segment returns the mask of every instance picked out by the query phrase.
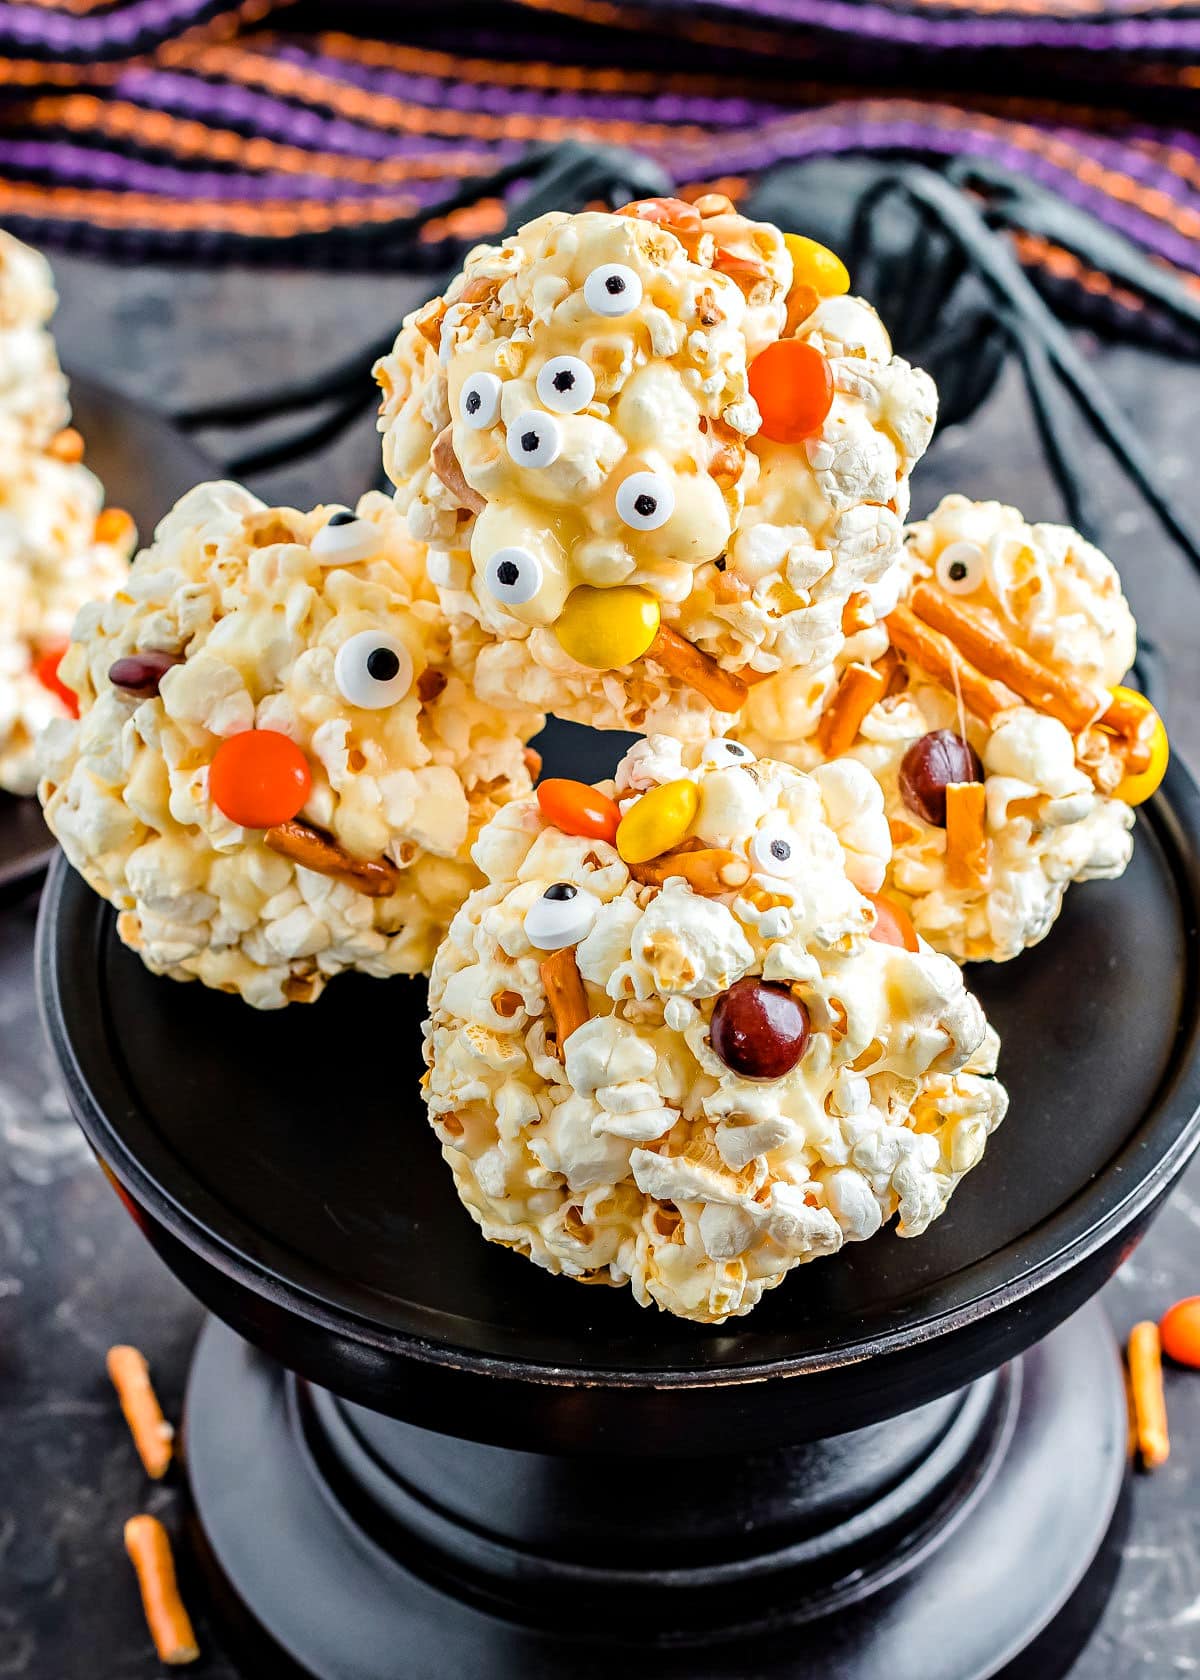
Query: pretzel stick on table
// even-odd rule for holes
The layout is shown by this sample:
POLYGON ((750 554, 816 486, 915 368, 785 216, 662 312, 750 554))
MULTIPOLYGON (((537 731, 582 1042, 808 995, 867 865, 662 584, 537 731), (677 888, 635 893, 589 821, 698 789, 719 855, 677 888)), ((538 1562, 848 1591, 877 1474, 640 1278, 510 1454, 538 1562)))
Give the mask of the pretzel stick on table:
POLYGON ((887 617, 886 622, 893 644, 942 686, 961 695, 964 705, 985 723, 991 725, 1000 713, 1021 705, 1021 698, 1002 684, 984 675, 965 659, 951 639, 923 622, 906 606, 899 606, 887 617))
POLYGON ((400 871, 388 860, 363 860, 355 857, 331 837, 304 823, 292 820, 272 827, 265 831, 264 842, 272 850, 303 867, 338 880, 371 897, 385 897, 396 891, 400 880, 400 871))
POLYGON ((820 718, 817 730, 818 747, 826 758, 840 757, 851 746, 866 715, 885 694, 888 686, 888 678, 874 667, 855 662, 847 666, 840 680, 836 691, 820 718))
POLYGON ((142 1514, 127 1520, 124 1530, 125 1547, 137 1575, 146 1621, 160 1661, 169 1666, 179 1666, 195 1661, 199 1656, 199 1649, 190 1619, 180 1597, 169 1539, 161 1523, 153 1516, 142 1514))
POLYGON ((643 863, 629 865, 631 877, 642 884, 662 886, 668 879, 682 877, 697 894, 711 896, 733 891, 745 884, 751 873, 747 860, 730 851, 718 848, 695 848, 666 854, 643 863))
POLYGON ((950 783, 946 788, 946 857, 947 879, 952 887, 968 889, 987 885, 989 873, 989 847, 986 832, 986 789, 982 782, 950 783))
POLYGON ((1135 1325, 1130 1333, 1127 1354, 1137 1440, 1143 1463, 1148 1470, 1158 1468, 1168 1459, 1170 1447, 1161 1358, 1160 1328, 1152 1321, 1144 1321, 1135 1325))
POLYGON ((538 968, 554 1024, 559 1059, 562 1060, 566 1039, 590 1018, 590 1011, 583 982, 578 969, 574 946, 565 946, 543 960, 538 968))
POLYGON ((645 655, 681 681, 694 689, 720 711, 737 713, 745 702, 748 690, 746 682, 737 674, 723 670, 713 659, 666 625, 660 625, 645 655))
POLYGON ((164 1417, 150 1379, 147 1362, 140 1350, 127 1344, 110 1347, 106 1359, 106 1369, 115 1389, 135 1446, 147 1475, 158 1481, 164 1476, 172 1460, 174 1431, 164 1417))
POLYGON ((1095 720, 1102 705, 1096 693, 1085 685, 1054 672, 1005 639, 1001 627, 986 614, 964 606, 925 584, 918 584, 911 595, 911 608, 918 618, 949 637, 960 652, 984 674, 998 680, 1038 710, 1057 718, 1075 735, 1095 720))

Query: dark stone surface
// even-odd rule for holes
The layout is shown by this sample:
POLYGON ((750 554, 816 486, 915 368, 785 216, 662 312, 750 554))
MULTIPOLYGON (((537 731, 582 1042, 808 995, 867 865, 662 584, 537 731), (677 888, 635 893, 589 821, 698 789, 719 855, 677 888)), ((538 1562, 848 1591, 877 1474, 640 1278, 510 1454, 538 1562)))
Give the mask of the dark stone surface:
MULTIPOLYGON (((31 944, 36 906, 28 900, 0 913, 0 1675, 46 1680, 144 1680, 160 1672, 142 1624, 133 1577, 121 1554, 121 1523, 138 1508, 179 1516, 175 1489, 148 1490, 104 1374, 104 1352, 116 1340, 133 1340, 149 1353, 168 1415, 176 1415, 199 1312, 154 1258, 87 1154, 55 1082, 33 1002, 31 944)), ((102 268, 75 258, 57 263, 63 300, 57 328, 66 360, 164 409, 272 384, 337 360, 356 339, 367 340, 415 299, 414 288, 393 278, 304 276, 102 268)), ((1072 1680, 1161 1680, 1200 1672, 1200 1511, 1193 1491, 1200 1468, 1200 1375, 1171 1371, 1167 1381, 1175 1453, 1165 1470, 1134 1484, 1132 1527, 1116 1592, 1072 1680)), ((1102 456, 1096 455, 1094 500, 1143 627, 1168 655, 1171 737, 1195 765, 1200 759, 1200 589, 1102 456)), ((916 506, 924 510, 949 488, 1013 499, 1034 516, 1058 512, 1018 387, 1010 378, 972 425, 941 436, 917 481, 916 506)), ((1103 372, 1131 411, 1185 511, 1200 519, 1200 488, 1193 477, 1200 392, 1196 371, 1121 349, 1099 354, 1103 372)), ((1117 1331, 1200 1288, 1200 1168, 1196 1166, 1105 1296, 1117 1331)), ((373 477, 378 457, 368 418, 313 471, 293 468, 264 482, 262 489, 300 502, 351 497, 373 477)), ((206 1628, 199 1594, 193 1594, 205 1656, 192 1672, 209 1680, 238 1680, 206 1628)))

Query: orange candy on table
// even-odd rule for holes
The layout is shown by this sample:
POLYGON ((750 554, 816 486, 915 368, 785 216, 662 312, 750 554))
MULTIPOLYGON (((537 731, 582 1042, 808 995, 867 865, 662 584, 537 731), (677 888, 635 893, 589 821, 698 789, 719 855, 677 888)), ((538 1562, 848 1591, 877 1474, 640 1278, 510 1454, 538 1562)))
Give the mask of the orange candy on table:
POLYGON ((621 816, 619 808, 613 800, 588 784, 565 778, 550 778, 537 785, 536 794, 542 815, 562 833, 603 840, 613 845, 621 816))
POLYGON ((1200 1296, 1194 1296, 1180 1301, 1169 1309, 1160 1322, 1160 1337, 1163 1350, 1172 1360, 1184 1365, 1200 1368, 1200 1296))
POLYGON ((831 408, 834 394, 833 377, 828 361, 813 346, 795 339, 781 339, 767 346, 749 366, 749 386, 762 418, 760 435, 774 442, 797 444, 819 430, 831 408))
POLYGON ((210 766, 209 789, 214 804, 232 822, 250 829, 267 829, 294 818, 305 804, 311 791, 311 772, 304 754, 290 738, 276 731, 252 729, 221 741, 210 766))
POLYGON ((864 892, 863 896, 871 902, 876 912, 876 920, 869 937, 874 940, 915 952, 919 950, 919 940, 912 922, 902 907, 889 897, 864 892))
POLYGON ((79 703, 77 694, 64 684, 58 675, 59 667, 70 645, 66 640, 45 649, 37 658, 34 665, 34 674, 41 685, 61 700, 73 718, 79 718, 79 703))

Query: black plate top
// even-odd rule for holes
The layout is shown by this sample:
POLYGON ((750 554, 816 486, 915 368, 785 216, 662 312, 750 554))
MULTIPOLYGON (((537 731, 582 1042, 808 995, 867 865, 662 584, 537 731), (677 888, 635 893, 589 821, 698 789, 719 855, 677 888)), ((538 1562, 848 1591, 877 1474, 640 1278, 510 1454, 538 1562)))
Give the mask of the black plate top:
MULTIPOLYGON (((85 461, 105 485, 107 504, 126 508, 135 518, 141 542, 148 542, 157 521, 187 489, 216 473, 207 456, 166 418, 87 378, 72 379, 70 389, 73 422, 85 438, 85 461)), ((0 899, 31 885, 46 868, 54 851, 54 841, 41 818, 38 802, 0 793, 0 899)))
POLYGON ((1044 943, 1014 963, 976 967, 970 976, 1003 1040, 1000 1070, 1013 1098, 1008 1118, 940 1221, 923 1237, 905 1241, 888 1232, 796 1271, 746 1318, 708 1329, 636 1306, 627 1290, 581 1287, 483 1241, 458 1201, 423 1110, 418 1086, 423 983, 341 977, 317 1004, 261 1015, 234 998, 151 976, 116 939, 112 913, 60 861, 44 901, 39 978, 48 1022, 84 1130, 133 1199, 190 1251, 254 1297, 380 1357, 485 1370, 502 1361, 511 1375, 623 1385, 721 1383, 773 1371, 816 1371, 940 1336, 1023 1299, 1138 1226, 1200 1137, 1200 1051, 1196 1013, 1200 795, 1184 769, 1173 765, 1164 791, 1139 814, 1134 861, 1121 881, 1073 887, 1060 920, 1044 943))

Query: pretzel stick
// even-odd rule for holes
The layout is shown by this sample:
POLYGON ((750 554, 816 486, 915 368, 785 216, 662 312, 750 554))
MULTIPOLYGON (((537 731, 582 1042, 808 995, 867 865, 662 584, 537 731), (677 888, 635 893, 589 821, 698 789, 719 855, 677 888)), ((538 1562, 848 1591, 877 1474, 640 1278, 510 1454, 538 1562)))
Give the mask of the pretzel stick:
POLYGON ((583 982, 578 969, 574 946, 565 946, 544 959, 538 968, 554 1023, 558 1053, 561 1060, 566 1040, 575 1030, 590 1018, 590 1011, 583 982))
POLYGON ((150 1380, 147 1362, 137 1347, 118 1345, 109 1349, 106 1359, 106 1369, 118 1396, 122 1411, 145 1471, 153 1480, 161 1479, 172 1461, 174 1431, 164 1418, 160 1405, 150 1380))
POLYGON ((1160 1332, 1154 1321, 1144 1321, 1135 1325, 1130 1333, 1127 1353, 1137 1441, 1144 1466, 1148 1469, 1158 1468, 1168 1459, 1170 1447, 1162 1369, 1160 1332))
POLYGON ((746 860, 727 850, 702 848, 666 854, 644 863, 631 864, 629 868, 631 877, 642 884, 661 886, 669 879, 681 876, 697 894, 711 896, 735 890, 745 884, 750 875, 750 867, 746 860))
POLYGON ((525 746, 522 750, 523 763, 531 780, 536 782, 541 773, 543 760, 541 754, 531 746, 525 746))
POLYGON ((670 627, 661 624, 645 655, 688 686, 692 687, 721 712, 738 712, 747 697, 747 683, 737 674, 723 670, 716 661, 689 642, 670 627))
POLYGON ((820 717, 817 730, 817 743, 825 758, 838 757, 845 753, 853 743, 864 718, 874 705, 887 691, 887 677, 872 667, 856 662, 846 666, 836 691, 820 717))
POLYGON ((265 845, 303 867, 338 880, 371 897, 385 897, 396 891, 399 884, 399 870, 388 860, 367 861, 356 858, 331 837, 308 825, 297 821, 290 821, 269 828, 264 835, 265 845))
POLYGON ((1105 711, 1099 720, 1099 727, 1117 737, 1124 761, 1126 773, 1137 773, 1148 768, 1152 755, 1152 731, 1156 713, 1147 707, 1140 706, 1126 695, 1113 694, 1105 711))
POLYGON ((918 584, 911 597, 911 607, 920 619, 950 637, 957 649, 986 675, 999 680, 1038 710, 1057 718, 1075 735, 1095 720, 1102 704, 1094 691, 1039 664, 1020 648, 1005 640, 1002 629, 990 616, 964 606, 925 584, 918 584))
POLYGON ((161 1523, 153 1516, 142 1514, 127 1520, 124 1529, 124 1544, 137 1575, 146 1621, 160 1661, 169 1666, 183 1665, 198 1660, 199 1649, 191 1622, 180 1597, 169 1539, 161 1523))
POLYGON ((960 694, 966 707, 984 722, 992 724, 999 713, 1020 705, 1020 698, 1001 683, 992 681, 964 659, 950 638, 931 628, 916 617, 907 606, 899 606, 887 617, 886 622, 893 644, 944 687, 960 694))
POLYGON ((477 515, 486 507, 486 499, 467 482, 454 448, 451 425, 447 425, 437 436, 431 450, 430 463, 435 474, 456 499, 459 505, 477 515))
POLYGON ((986 789, 982 782, 950 783, 946 788, 946 856, 947 880, 952 887, 968 889, 986 885, 989 873, 989 848, 986 833, 986 789))
POLYGON ((875 616, 867 592, 859 590, 852 593, 848 598, 843 609, 841 619, 841 629, 844 635, 851 636, 864 629, 871 627, 875 622, 875 616))

